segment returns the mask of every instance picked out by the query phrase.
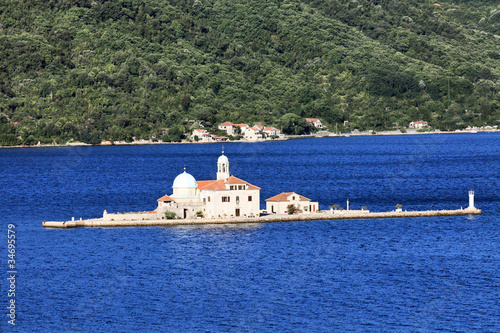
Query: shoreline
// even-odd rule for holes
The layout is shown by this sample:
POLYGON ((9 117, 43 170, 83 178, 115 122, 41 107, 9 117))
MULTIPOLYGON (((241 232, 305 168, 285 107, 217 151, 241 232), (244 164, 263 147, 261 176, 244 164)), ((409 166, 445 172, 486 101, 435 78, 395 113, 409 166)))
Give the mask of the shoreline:
POLYGON ((368 136, 387 136, 410 135, 444 134, 459 134, 463 133, 474 134, 485 133, 500 132, 500 129, 493 129, 489 130, 477 130, 477 132, 473 132, 473 130, 455 131, 445 131, 419 132, 413 131, 409 133, 394 133, 397 131, 376 132, 375 134, 366 132, 352 132, 339 134, 328 132, 330 134, 320 135, 311 135, 287 136, 287 140, 274 140, 256 141, 240 140, 220 142, 196 142, 192 141, 172 142, 154 142, 151 140, 142 140, 130 142, 120 141, 111 142, 109 141, 104 141, 99 144, 91 144, 80 142, 74 142, 63 144, 48 144, 32 145, 0 146, 0 149, 5 148, 36 148, 59 147, 96 147, 103 146, 152 145, 185 144, 206 144, 229 143, 251 143, 274 142, 299 139, 329 138, 368 136))
POLYGON ((400 218, 421 217, 444 216, 477 215, 482 215, 481 210, 476 208, 466 208, 468 209, 425 211, 409 211, 399 212, 395 211, 387 212, 378 212, 340 211, 316 213, 297 215, 267 215, 259 217, 232 218, 220 219, 210 219, 204 218, 200 219, 158 220, 122 220, 118 221, 106 220, 102 218, 85 220, 59 221, 44 221, 42 224, 43 228, 62 228, 64 229, 82 227, 138 227, 161 226, 198 225, 223 224, 265 223, 278 222, 294 222, 320 220, 326 221, 331 220, 361 219, 374 218, 400 218))

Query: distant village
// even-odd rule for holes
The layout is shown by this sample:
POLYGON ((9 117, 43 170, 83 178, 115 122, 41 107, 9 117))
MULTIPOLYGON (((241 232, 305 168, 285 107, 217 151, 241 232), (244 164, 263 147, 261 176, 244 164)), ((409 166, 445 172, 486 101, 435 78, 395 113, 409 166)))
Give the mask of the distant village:
MULTIPOLYGON (((236 136, 240 141, 253 142, 259 142, 269 140, 287 140, 290 136, 283 134, 281 130, 275 127, 258 124, 251 126, 247 124, 237 124, 230 122, 223 122, 218 125, 218 129, 227 133, 228 136, 212 134, 206 129, 202 128, 194 129, 190 135, 189 140, 193 142, 223 142, 233 140, 236 136)), ((347 132, 340 133, 335 131, 331 133, 326 126, 323 125, 320 119, 314 118, 306 118, 306 124, 316 130, 315 136, 349 136, 377 134, 386 135, 425 133, 433 132, 438 133, 442 131, 432 128, 426 121, 418 121, 410 122, 407 127, 402 127, 397 130, 377 132, 370 130, 364 131, 354 130, 347 132)), ((469 132, 474 133, 478 131, 497 131, 499 126, 471 127, 461 130, 457 130, 454 132, 469 132)), ((347 120, 344 124, 344 128, 348 128, 347 120)))
MULTIPOLYGON (((31 147, 62 146, 82 146, 94 144, 107 145, 126 145, 159 144, 173 142, 211 143, 232 141, 249 142, 260 142, 274 140, 287 140, 291 138, 322 137, 342 137, 374 135, 372 134, 383 135, 418 134, 433 133, 463 133, 496 132, 500 131, 497 125, 493 126, 469 127, 460 130, 450 131, 442 131, 429 125, 427 121, 420 120, 411 122, 406 126, 397 126, 397 129, 380 131, 351 129, 348 120, 339 125, 340 129, 330 129, 317 118, 305 118, 305 123, 309 129, 308 134, 285 135, 282 130, 272 126, 268 126, 261 124, 254 124, 253 126, 243 123, 236 124, 228 121, 218 124, 216 129, 211 128, 209 129, 203 128, 203 125, 193 120, 188 120, 188 123, 191 127, 190 132, 184 133, 179 133, 178 140, 165 140, 161 137, 154 136, 149 139, 137 139, 133 136, 131 141, 119 140, 121 141, 103 140, 99 143, 88 143, 71 140, 63 144, 58 144, 54 142, 49 144, 42 144, 39 140, 37 144, 29 145, 23 144, 16 147, 31 147)), ((170 129, 164 128, 163 135, 170 134, 170 129)), ((0 147, 6 147, 9 145, 4 146, 0 144, 0 147)), ((17 121, 14 125, 18 125, 17 121)))
MULTIPOLYGON (((257 124, 250 126, 247 124, 236 124, 229 122, 225 122, 218 125, 218 129, 226 132, 228 136, 219 136, 209 133, 209 131, 205 129, 194 129, 190 137, 191 141, 202 142, 221 142, 228 141, 231 136, 240 136, 245 141, 257 142, 267 140, 286 140, 287 136, 281 132, 281 130, 274 127, 265 126, 261 124, 257 124)), ((306 118, 306 122, 308 126, 312 126, 318 130, 323 130, 324 127, 320 120, 315 118, 306 118)))

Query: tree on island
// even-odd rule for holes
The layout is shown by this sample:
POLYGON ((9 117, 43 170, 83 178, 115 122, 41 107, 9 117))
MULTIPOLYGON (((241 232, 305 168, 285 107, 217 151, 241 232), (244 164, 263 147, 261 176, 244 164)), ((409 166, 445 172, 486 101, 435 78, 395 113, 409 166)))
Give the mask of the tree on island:
POLYGON ((174 219, 176 218, 176 214, 175 212, 167 211, 166 210, 165 215, 164 213, 166 219, 174 219))

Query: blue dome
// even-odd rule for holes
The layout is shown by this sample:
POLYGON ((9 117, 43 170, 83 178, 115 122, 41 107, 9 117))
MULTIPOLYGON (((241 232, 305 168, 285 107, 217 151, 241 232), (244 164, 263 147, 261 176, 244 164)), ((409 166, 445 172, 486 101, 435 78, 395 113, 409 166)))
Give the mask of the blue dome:
POLYGON ((228 159, 225 155, 221 155, 218 159, 218 163, 228 163, 228 159))
POLYGON ((173 188, 198 188, 197 183, 195 179, 191 174, 187 173, 184 170, 184 172, 178 175, 175 179, 173 184, 173 188))

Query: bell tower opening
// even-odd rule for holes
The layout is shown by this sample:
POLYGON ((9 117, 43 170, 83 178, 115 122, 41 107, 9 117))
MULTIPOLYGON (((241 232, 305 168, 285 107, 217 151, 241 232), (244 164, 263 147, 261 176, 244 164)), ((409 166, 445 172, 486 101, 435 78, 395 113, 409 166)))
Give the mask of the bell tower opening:
POLYGON ((227 179, 230 175, 229 170, 229 163, 228 159, 224 154, 224 150, 222 150, 222 155, 218 158, 217 167, 217 180, 223 179, 227 179))

